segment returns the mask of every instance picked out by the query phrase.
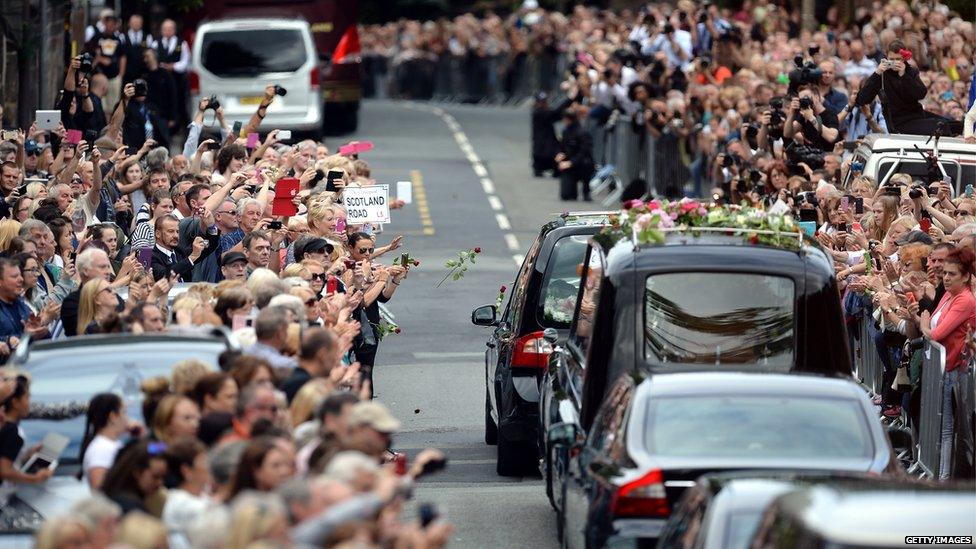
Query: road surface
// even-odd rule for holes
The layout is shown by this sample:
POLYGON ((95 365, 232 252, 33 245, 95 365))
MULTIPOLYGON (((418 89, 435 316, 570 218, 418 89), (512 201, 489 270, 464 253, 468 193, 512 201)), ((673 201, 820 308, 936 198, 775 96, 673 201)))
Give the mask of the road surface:
MULTIPOLYGON (((375 375, 375 394, 403 421, 403 432, 395 437, 393 446, 412 455, 426 446, 444 449, 450 462, 446 470, 423 481, 415 492, 414 502, 433 501, 455 527, 453 547, 556 547, 554 517, 539 478, 508 478, 495 475, 496 447, 484 445, 485 353, 486 330, 469 323, 472 308, 495 301, 501 284, 511 287, 520 257, 551 213, 593 205, 558 201, 558 180, 531 176, 528 109, 376 101, 363 104, 359 133, 348 139, 371 139, 377 147, 365 155, 379 184, 391 184, 391 194, 397 181, 413 181, 414 203, 393 214, 393 222, 377 240, 382 246, 395 234, 406 235, 404 250, 421 261, 389 304, 403 333, 389 336, 380 346, 375 375), (447 272, 443 263, 459 250, 479 246, 484 250, 462 279, 434 287, 447 272)), ((327 143, 333 148, 342 143, 334 140, 327 143)))

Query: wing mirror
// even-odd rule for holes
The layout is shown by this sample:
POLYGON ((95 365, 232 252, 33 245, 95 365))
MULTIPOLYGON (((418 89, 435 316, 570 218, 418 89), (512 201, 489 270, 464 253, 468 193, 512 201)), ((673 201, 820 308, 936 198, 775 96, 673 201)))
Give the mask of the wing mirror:
POLYGON ((480 326, 493 326, 497 325, 497 309, 495 305, 484 305, 473 309, 471 316, 471 320, 473 324, 480 326))
POLYGON ((550 426, 547 434, 549 442, 554 445, 561 445, 569 447, 573 446, 576 442, 578 432, 576 424, 561 422, 550 426))
POLYGON ((547 328, 543 330, 543 339, 555 348, 555 346, 558 340, 558 333, 556 329, 552 328, 547 328))

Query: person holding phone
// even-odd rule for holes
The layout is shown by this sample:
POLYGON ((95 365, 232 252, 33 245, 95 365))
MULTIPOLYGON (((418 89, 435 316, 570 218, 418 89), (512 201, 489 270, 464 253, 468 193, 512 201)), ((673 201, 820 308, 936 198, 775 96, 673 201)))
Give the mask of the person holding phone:
POLYGON ((53 475, 53 470, 45 468, 33 473, 22 472, 19 468, 32 455, 40 449, 40 444, 24 451, 25 443, 18 423, 28 415, 30 407, 30 381, 25 375, 16 375, 14 391, 0 403, 0 408, 4 413, 5 421, 0 428, 0 481, 0 506, 5 505, 15 490, 14 484, 37 484, 45 482, 53 475))

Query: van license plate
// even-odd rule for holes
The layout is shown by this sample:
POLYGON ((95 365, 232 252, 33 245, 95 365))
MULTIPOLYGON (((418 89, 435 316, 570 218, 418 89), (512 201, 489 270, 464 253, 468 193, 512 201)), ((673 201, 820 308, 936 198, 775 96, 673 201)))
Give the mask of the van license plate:
POLYGON ((257 105, 261 103, 263 99, 263 96, 242 96, 239 100, 240 105, 257 105))

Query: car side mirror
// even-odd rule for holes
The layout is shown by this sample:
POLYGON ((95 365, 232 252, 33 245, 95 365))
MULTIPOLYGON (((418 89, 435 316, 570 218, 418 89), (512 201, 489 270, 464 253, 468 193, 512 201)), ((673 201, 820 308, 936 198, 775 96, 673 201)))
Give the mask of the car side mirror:
POLYGON ((484 305, 473 309, 471 316, 471 320, 473 324, 480 326, 493 326, 497 324, 497 309, 495 305, 484 305))
POLYGON ((578 430, 575 424, 564 422, 560 422, 550 426, 548 430, 547 436, 550 443, 556 445, 561 445, 569 447, 576 443, 578 430))
POLYGON ((556 329, 552 328, 547 328, 543 330, 543 339, 554 347, 558 340, 558 333, 556 329))
POLYGON ((894 426, 888 426, 887 431, 888 437, 895 451, 899 453, 906 451, 910 451, 913 449, 914 443, 911 432, 907 429, 894 426))

